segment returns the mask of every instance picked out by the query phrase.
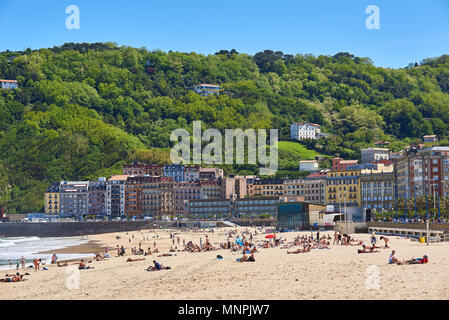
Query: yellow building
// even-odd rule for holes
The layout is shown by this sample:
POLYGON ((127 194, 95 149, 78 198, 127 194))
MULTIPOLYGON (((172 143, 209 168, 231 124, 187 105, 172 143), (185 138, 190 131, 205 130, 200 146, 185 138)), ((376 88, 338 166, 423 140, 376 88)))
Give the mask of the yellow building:
POLYGON ((348 170, 346 171, 332 171, 327 173, 326 182, 326 204, 330 205, 345 206, 350 206, 357 207, 361 205, 361 186, 360 182, 361 170, 348 170))
POLYGON ((284 185, 282 180, 275 180, 268 179, 264 180, 256 180, 253 185, 253 195, 256 196, 283 196, 284 194, 284 185))
POLYGON ((45 214, 52 214, 57 215, 60 213, 60 209, 59 188, 59 183, 52 183, 50 187, 48 188, 44 194, 44 204, 45 214))

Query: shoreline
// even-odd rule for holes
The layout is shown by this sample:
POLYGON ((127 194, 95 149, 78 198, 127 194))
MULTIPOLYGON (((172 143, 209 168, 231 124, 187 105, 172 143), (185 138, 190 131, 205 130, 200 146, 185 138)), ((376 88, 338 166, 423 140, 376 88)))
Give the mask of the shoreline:
POLYGON ((83 244, 76 245, 58 249, 43 251, 35 253, 37 254, 89 254, 104 253, 105 251, 105 245, 101 242, 97 240, 88 240, 88 242, 83 244))

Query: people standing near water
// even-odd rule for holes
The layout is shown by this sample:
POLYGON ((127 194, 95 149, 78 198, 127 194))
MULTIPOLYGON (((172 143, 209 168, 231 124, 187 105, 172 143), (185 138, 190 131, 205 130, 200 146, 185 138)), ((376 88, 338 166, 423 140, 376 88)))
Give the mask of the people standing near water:
POLYGON ((10 269, 12 269, 12 263, 11 259, 7 260, 9 261, 10 269))
POLYGON ((22 267, 22 269, 25 269, 25 265, 26 261, 24 257, 22 256, 20 259, 22 267))
POLYGON ((18 258, 16 261, 16 270, 19 270, 20 263, 18 258))

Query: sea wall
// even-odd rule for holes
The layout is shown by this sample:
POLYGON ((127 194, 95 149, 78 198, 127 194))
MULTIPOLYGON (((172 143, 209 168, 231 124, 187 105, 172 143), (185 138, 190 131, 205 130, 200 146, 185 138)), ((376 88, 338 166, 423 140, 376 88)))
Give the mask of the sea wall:
POLYGON ((170 222, 129 221, 112 221, 108 222, 58 222, 36 223, 0 223, 0 236, 9 237, 30 236, 47 237, 76 236, 92 234, 133 231, 147 229, 176 227, 176 223, 170 222))

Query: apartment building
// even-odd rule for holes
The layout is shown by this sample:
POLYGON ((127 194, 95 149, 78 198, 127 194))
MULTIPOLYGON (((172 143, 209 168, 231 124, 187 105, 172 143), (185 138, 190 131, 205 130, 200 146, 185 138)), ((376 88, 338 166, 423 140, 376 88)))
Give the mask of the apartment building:
POLYGON ((95 216, 103 216, 107 215, 107 189, 106 185, 107 183, 105 177, 101 177, 96 181, 89 181, 88 190, 88 215, 95 216))
POLYGON ((175 182, 181 182, 186 181, 185 178, 185 166, 181 164, 164 164, 163 169, 163 176, 166 177, 171 177, 173 178, 175 182))
POLYGON ((199 181, 200 187, 200 199, 217 199, 221 198, 222 190, 222 186, 221 179, 219 180, 201 180, 199 181))
POLYGON ((58 215, 60 212, 60 202, 59 187, 60 183, 51 183, 50 187, 45 191, 44 196, 44 206, 45 214, 51 214, 58 215))
POLYGON ((159 217, 165 216, 174 216, 175 212, 174 201, 174 185, 175 181, 173 177, 146 177, 142 182, 142 196, 144 216, 149 216, 159 217))
POLYGON ((332 171, 343 171, 347 170, 347 167, 350 166, 356 165, 358 164, 358 160, 345 160, 341 158, 334 158, 332 161, 332 171))
POLYGON ((77 216, 82 217, 88 214, 88 191, 89 181, 61 181, 59 186, 60 210, 60 216, 77 216))
POLYGON ((327 173, 326 182, 326 204, 340 206, 357 207, 361 207, 360 186, 360 180, 361 170, 345 170, 343 171, 332 171, 327 173))
POLYGON ((120 217, 125 216, 125 184, 129 176, 130 175, 116 175, 111 177, 110 177, 106 184, 107 196, 107 215, 111 217, 120 217))
POLYGON ((143 183, 146 179, 146 176, 129 176, 126 181, 124 189, 125 197, 125 215, 128 217, 143 217, 144 215, 143 209, 142 192, 143 188, 143 183))
POLYGON ((199 181, 192 182, 175 182, 173 186, 174 190, 173 189, 174 195, 174 208, 176 216, 183 216, 188 214, 188 207, 187 203, 191 200, 201 199, 201 185, 199 181))

